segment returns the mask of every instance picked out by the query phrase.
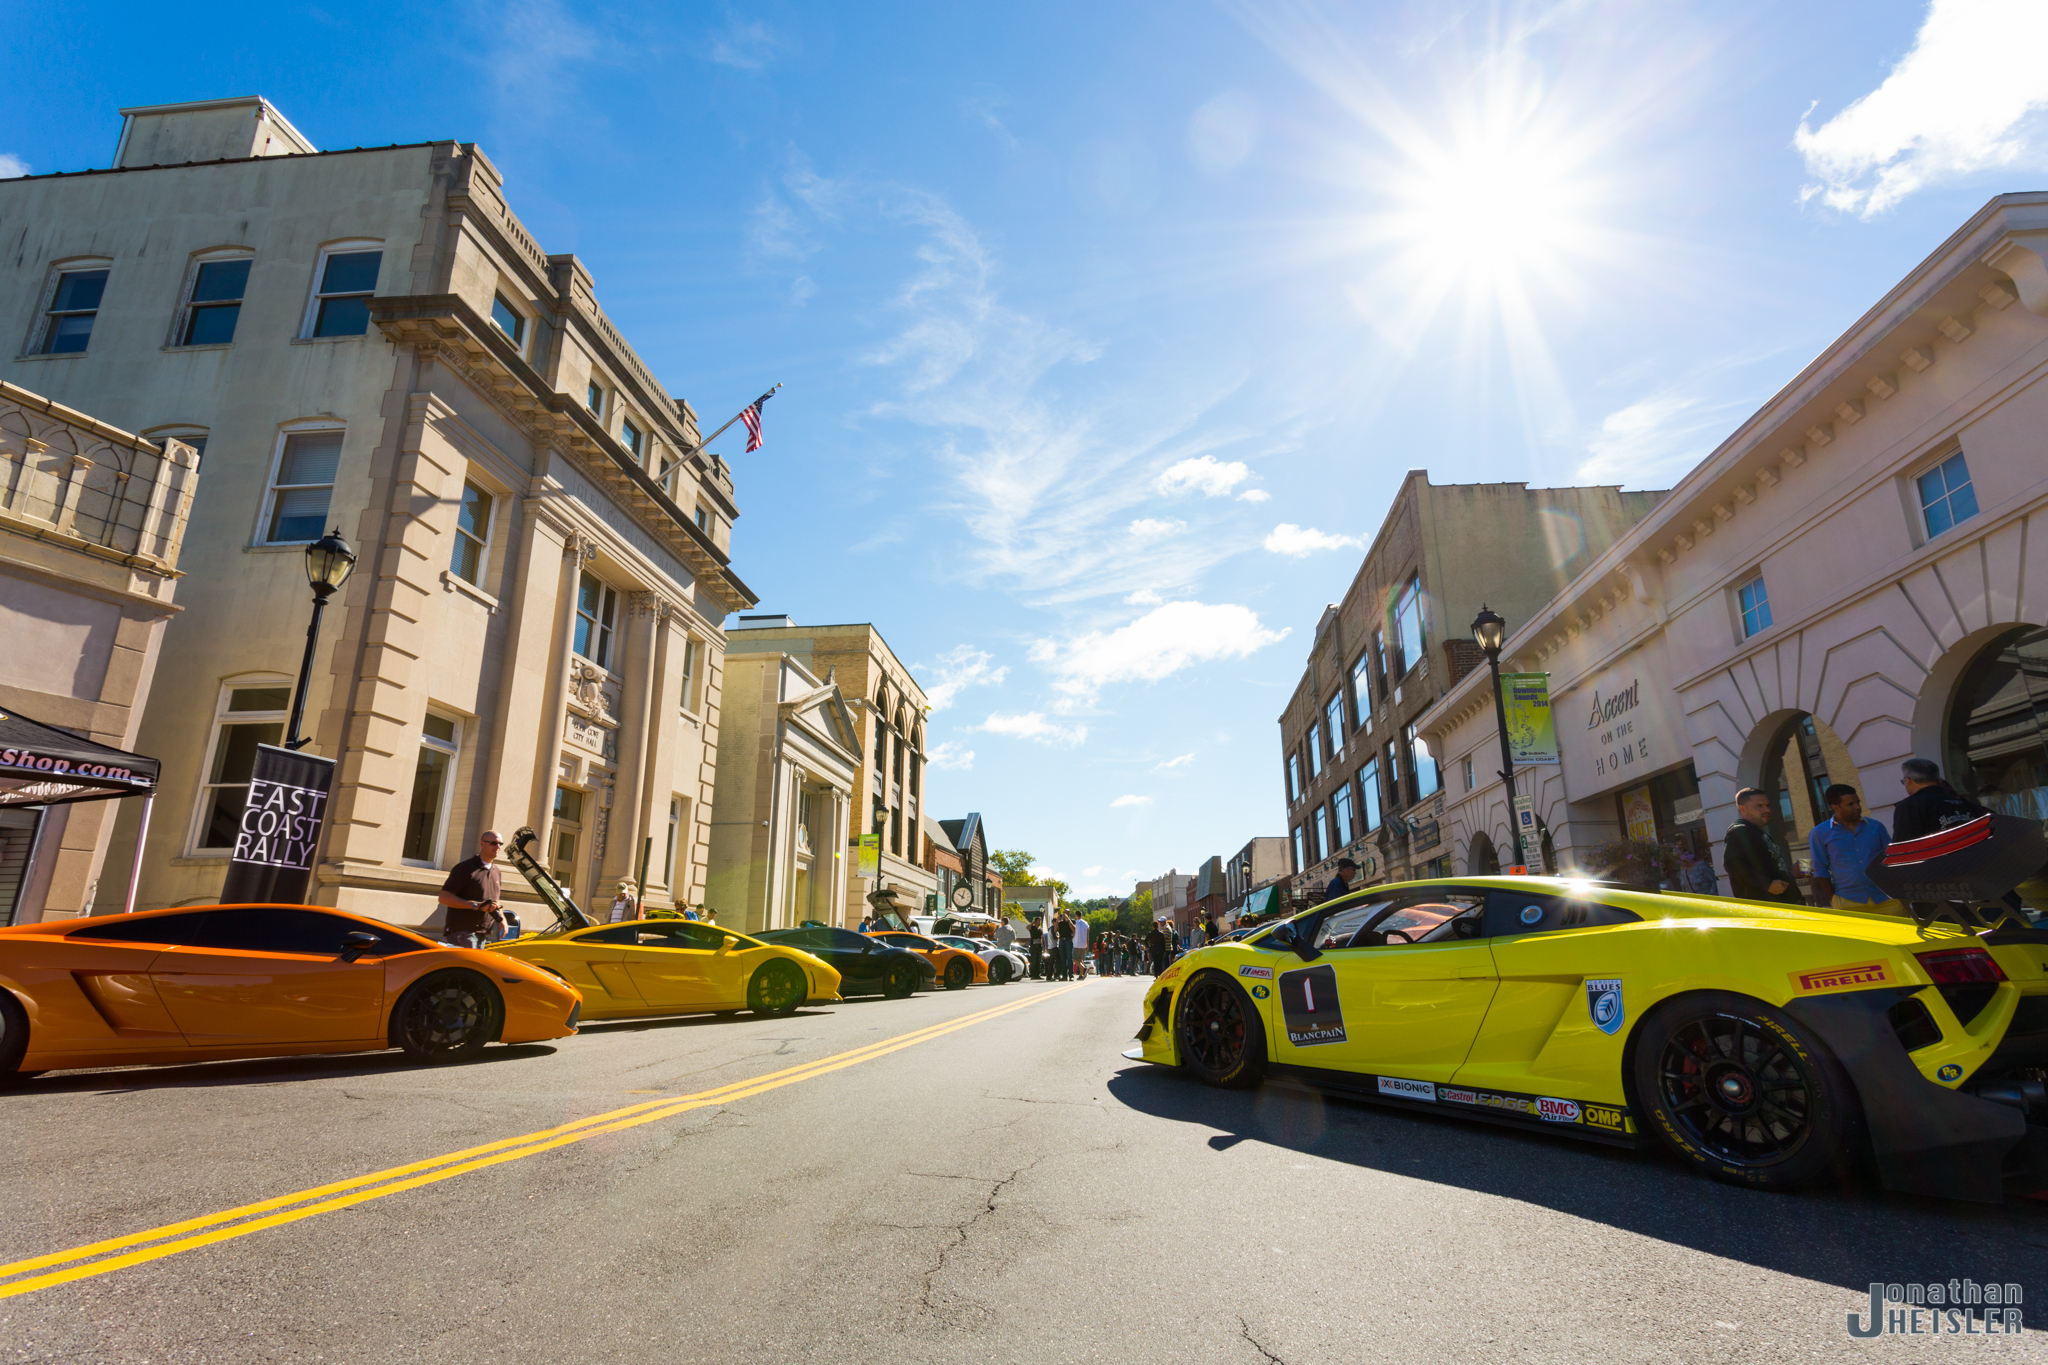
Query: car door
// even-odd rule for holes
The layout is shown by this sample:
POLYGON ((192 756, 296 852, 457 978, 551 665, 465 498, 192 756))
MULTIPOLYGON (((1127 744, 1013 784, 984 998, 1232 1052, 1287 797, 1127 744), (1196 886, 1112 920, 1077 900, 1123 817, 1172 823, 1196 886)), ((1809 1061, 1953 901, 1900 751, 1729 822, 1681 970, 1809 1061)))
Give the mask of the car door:
POLYGON ((286 907, 246 907, 193 912, 179 928, 180 943, 169 945, 149 964, 149 975, 167 1011, 189 1044, 200 1047, 253 1042, 300 1043, 362 1041, 380 1037, 385 973, 381 956, 344 960, 344 935, 367 930, 361 922, 315 910, 286 907))
POLYGON ((585 1014, 642 1004, 641 994, 626 965, 626 949, 638 942, 638 924, 625 924, 583 931, 548 942, 544 951, 535 951, 535 960, 557 970, 586 995, 585 1014))
POLYGON ((1313 961, 1290 955, 1275 964, 1273 1052, 1275 1061, 1375 1075, 1378 1090, 1401 1097, 1435 1100, 1434 1083, 1450 1081, 1467 1058, 1499 983, 1485 936, 1484 894, 1428 887, 1384 898, 1368 898, 1332 913, 1317 926, 1313 961))
POLYGON ((711 1008, 744 1000, 744 987, 739 978, 739 954, 723 946, 732 937, 712 926, 681 920, 657 920, 636 924, 636 943, 623 949, 625 965, 639 995, 650 1006, 668 1009, 711 1008))
POLYGON ((817 950, 842 976, 842 992, 849 985, 858 992, 882 991, 890 954, 884 952, 878 940, 854 931, 835 928, 811 931, 823 938, 825 946, 817 950))

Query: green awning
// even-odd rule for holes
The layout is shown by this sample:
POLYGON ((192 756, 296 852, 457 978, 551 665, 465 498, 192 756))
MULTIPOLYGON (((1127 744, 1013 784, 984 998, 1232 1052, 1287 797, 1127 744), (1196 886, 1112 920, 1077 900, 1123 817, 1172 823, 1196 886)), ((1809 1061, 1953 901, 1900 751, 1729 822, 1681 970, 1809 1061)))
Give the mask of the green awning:
POLYGON ((1249 894, 1240 910, 1240 915, 1264 915, 1272 911, 1278 889, 1277 885, 1263 888, 1249 894))

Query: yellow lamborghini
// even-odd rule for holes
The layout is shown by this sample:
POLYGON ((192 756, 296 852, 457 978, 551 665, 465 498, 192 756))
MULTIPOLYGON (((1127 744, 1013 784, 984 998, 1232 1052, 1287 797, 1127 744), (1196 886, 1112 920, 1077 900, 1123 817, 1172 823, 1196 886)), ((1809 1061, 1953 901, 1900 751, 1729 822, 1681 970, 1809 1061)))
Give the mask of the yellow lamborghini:
POLYGON ((805 1003, 829 1003, 839 999, 840 973, 811 954, 694 921, 662 918, 532 934, 490 946, 489 951, 529 962, 562 978, 583 993, 583 1021, 693 1012, 733 1013, 745 1008, 767 1016, 789 1015, 805 1003))

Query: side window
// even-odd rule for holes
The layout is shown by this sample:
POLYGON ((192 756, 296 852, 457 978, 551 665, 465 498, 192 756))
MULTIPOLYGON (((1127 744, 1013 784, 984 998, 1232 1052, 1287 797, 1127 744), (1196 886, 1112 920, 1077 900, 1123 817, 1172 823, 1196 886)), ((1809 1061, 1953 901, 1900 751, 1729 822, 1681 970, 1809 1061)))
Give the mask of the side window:
POLYGON ((865 936, 855 931, 835 928, 829 931, 829 942, 823 946, 856 952, 865 951, 872 941, 865 936))
MULTIPOLYGON (((338 956, 344 949, 344 936, 353 932, 374 932, 371 927, 349 919, 310 910, 279 907, 252 907, 202 911, 157 922, 168 926, 157 941, 184 946, 234 951, 284 953, 314 956, 338 956)), ((412 951, 421 946, 394 934, 391 952, 412 951)))
POLYGON ((485 554, 490 534, 493 500, 490 494, 473 482, 465 482, 457 510, 456 532, 451 555, 451 571, 471 585, 480 585, 485 566, 485 554))
POLYGON ((109 274, 107 267, 65 270, 59 274, 44 319, 41 336, 34 350, 46 354, 80 353, 87 349, 109 274))
POLYGON ((295 543, 316 541, 324 534, 342 449, 344 431, 334 429, 287 433, 281 443, 266 507, 261 539, 263 543, 295 543))
POLYGON ((1367 923, 1387 910, 1392 902, 1384 898, 1373 898, 1338 910, 1325 919, 1317 931, 1315 946, 1321 949, 1341 949, 1353 946, 1352 940, 1367 923))
POLYGON ((639 928, 637 942, 642 946, 654 946, 668 948, 715 951, 720 948, 726 935, 718 929, 687 921, 668 921, 656 926, 643 926, 639 928))
POLYGON ((233 342, 251 266, 249 256, 200 261, 195 270, 174 346, 225 345, 233 342))
POLYGON ((1484 895, 1432 892, 1425 898, 1409 901, 1374 925, 1371 932, 1390 946, 1429 942, 1446 942, 1483 937, 1485 928, 1484 895))
POLYGON ((634 925, 620 925, 582 935, 573 941, 578 943, 626 946, 637 946, 639 942, 639 927, 634 925))
POLYGON ((317 266, 314 295, 309 304, 304 335, 315 338, 365 335, 369 322, 368 301, 375 291, 381 266, 382 247, 332 249, 324 253, 317 266))
POLYGON ((196 913, 146 918, 122 916, 109 917, 109 921, 71 932, 65 937, 76 940, 117 941, 142 944, 165 945, 189 943, 198 929, 192 922, 200 917, 196 913))
POLYGON ((1488 937, 1501 938, 1539 932, 1640 922, 1640 917, 1632 912, 1587 899, 1548 894, 1496 890, 1487 892, 1486 920, 1488 937))

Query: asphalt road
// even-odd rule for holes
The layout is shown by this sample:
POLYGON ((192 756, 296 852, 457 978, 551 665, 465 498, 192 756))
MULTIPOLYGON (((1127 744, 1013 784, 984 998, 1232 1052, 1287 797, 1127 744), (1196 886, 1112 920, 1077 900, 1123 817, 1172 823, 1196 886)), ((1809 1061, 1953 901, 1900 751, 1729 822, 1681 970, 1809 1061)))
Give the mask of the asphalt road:
POLYGON ((1120 1057, 1137 1022, 1141 982, 1115 979, 1068 987, 1031 983, 808 1010, 792 1018, 601 1024, 551 1046, 494 1049, 464 1068, 411 1069, 394 1055, 50 1075, 0 1098, 9 1157, 0 1191, 0 1262, 55 1256, 49 1265, 6 1269, 0 1288, 78 1273, 0 1301, 0 1362, 992 1362, 1765 1361, 2048 1359, 2048 1206, 1959 1206, 1844 1187, 1782 1197, 1718 1186, 1644 1155, 1336 1101, 1281 1087, 1228 1095, 1120 1057), (1851 1341, 1844 1323, 1871 1283, 1967 1278, 2025 1286, 2026 1336, 1851 1341), (280 1203, 174 1234, 156 1230, 273 1199, 280 1203), (140 1232, 150 1239, 82 1256, 79 1247, 140 1232), (379 1180, 311 1196, 304 1192, 380 1172, 379 1180))

